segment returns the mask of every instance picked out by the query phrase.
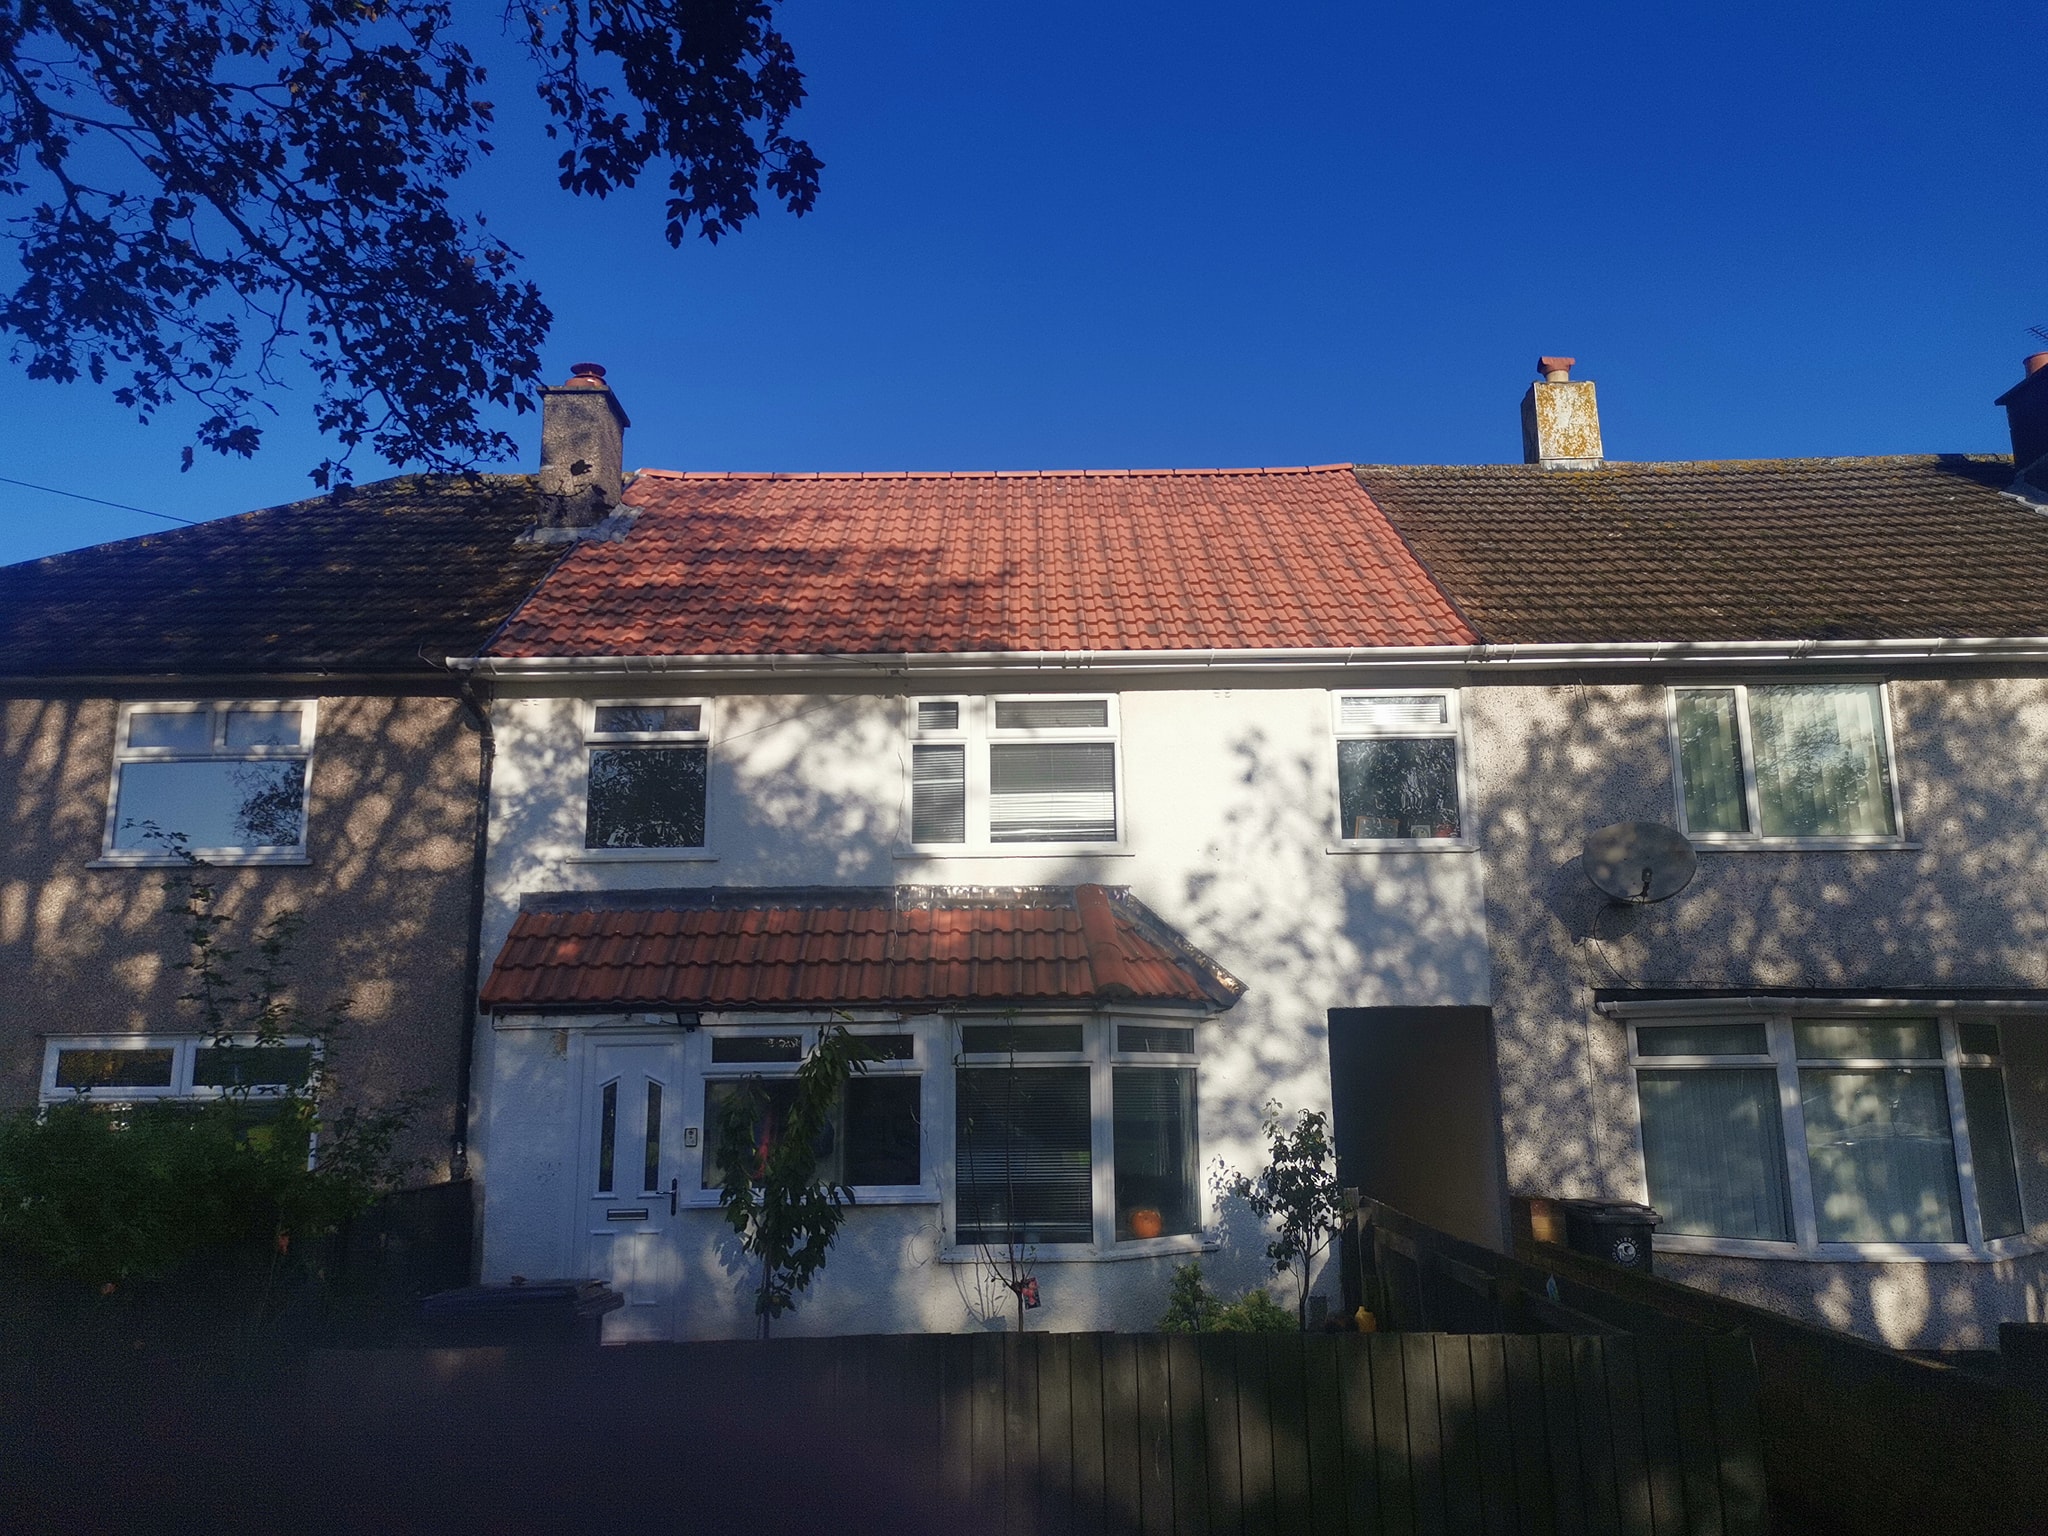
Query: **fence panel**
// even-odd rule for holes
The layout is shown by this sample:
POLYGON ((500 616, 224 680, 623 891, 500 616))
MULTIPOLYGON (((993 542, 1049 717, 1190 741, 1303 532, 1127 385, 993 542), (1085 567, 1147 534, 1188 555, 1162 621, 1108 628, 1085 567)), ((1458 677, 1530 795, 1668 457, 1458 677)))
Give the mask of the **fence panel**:
POLYGON ((1527 1532, 1574 1536, 1639 1528, 1659 1536, 1744 1536, 1763 1529, 1753 1371, 1740 1341, 1446 1335, 1162 1336, 1071 1335, 876 1338, 638 1346, 548 1354, 513 1350, 324 1351, 269 1399, 207 1405, 163 1371, 96 1383, 126 1406, 119 1419, 45 1405, 35 1416, 8 1411, 21 1394, 0 1390, 0 1443, 54 1509, 107 1464, 131 1469, 132 1528, 178 1527, 195 1507, 222 1533, 260 1527, 222 1504, 223 1490, 267 1488, 284 1465, 303 1486, 341 1491, 291 1523, 303 1530, 437 1530, 430 1512, 462 1509, 466 1526, 508 1533, 646 1529, 650 1493, 675 1503, 675 1528, 840 1531, 1164 1532, 1240 1536, 1253 1532, 1527 1532), (261 1422, 273 1430, 262 1442, 207 1442, 206 1425, 261 1422))

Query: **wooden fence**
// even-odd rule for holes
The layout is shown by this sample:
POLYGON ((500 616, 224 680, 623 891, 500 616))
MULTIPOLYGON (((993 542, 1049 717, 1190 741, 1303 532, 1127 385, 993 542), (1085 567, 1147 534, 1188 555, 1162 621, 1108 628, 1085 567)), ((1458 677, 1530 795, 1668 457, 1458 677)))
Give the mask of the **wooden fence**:
MULTIPOLYGON (((673 1467, 679 1454, 704 1476, 745 1484, 766 1474, 776 1502, 729 1512, 750 1532, 809 1529, 823 1510, 835 1529, 1141 1533, 1610 1533, 1626 1536, 1762 1531, 1764 1505, 1750 1356, 1741 1340, 1442 1335, 1025 1335, 883 1337, 644 1346, 541 1357, 502 1351, 338 1352, 315 1359, 322 1443, 339 1447, 369 1429, 413 1443, 431 1424, 447 1453, 436 1481, 474 1514, 476 1446, 526 1468, 625 1467, 657 1454, 673 1467), (661 1429, 636 1440, 630 1425, 661 1429)), ((558 1507, 537 1518, 535 1528, 561 1528, 558 1507)))
POLYGON ((1862 1339, 1546 1244, 1523 1241, 1514 1257, 1478 1248, 1367 1199, 1346 1228, 1342 1253, 1348 1305, 1367 1293, 1391 1327, 1496 1330, 1559 1329, 1646 1338, 1745 1337, 1759 1369, 1758 1411, 1766 1476, 1783 1527, 1803 1532, 1914 1536, 1934 1530, 1959 1536, 2048 1535, 2048 1380, 2048 1345, 2033 1373, 2009 1370, 2004 1381, 1881 1348, 1862 1339))

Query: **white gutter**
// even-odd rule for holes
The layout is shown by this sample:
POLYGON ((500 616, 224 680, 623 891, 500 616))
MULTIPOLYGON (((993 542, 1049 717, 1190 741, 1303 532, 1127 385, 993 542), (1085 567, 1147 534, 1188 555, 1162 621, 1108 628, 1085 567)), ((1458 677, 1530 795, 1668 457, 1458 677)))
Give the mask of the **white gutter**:
POLYGON ((1071 672, 1172 673, 1350 670, 1364 668, 1478 667, 1507 670, 1583 665, 1708 668, 1784 663, 2048 660, 2048 636, 1855 640, 1643 642, 1502 645, 1113 651, 1048 651, 851 654, 845 653, 504 658, 449 657, 450 668, 503 678, 861 674, 868 675, 1071 672))
POLYGON ((1640 1020, 1825 1012, 1829 1014, 1924 1014, 1932 1010, 1958 1010, 1979 1012, 2041 1014, 2048 1005, 2042 998, 1967 999, 1875 997, 1848 998, 1802 994, 1795 996, 1704 996, 1642 1000, 1614 999, 1595 1003, 1595 1010, 1604 1016, 1640 1020))

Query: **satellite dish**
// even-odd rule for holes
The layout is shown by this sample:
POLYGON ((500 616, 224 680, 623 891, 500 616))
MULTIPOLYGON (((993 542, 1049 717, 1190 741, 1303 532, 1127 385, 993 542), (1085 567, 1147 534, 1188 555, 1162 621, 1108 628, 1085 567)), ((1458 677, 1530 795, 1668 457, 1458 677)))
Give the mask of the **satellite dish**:
POLYGON ((1588 835, 1581 860, 1588 876, 1600 890, 1619 903, 1646 904, 1667 900, 1685 888, 1696 872, 1698 855, 1688 840, 1673 829, 1656 823, 1628 822, 1604 827, 1588 835))

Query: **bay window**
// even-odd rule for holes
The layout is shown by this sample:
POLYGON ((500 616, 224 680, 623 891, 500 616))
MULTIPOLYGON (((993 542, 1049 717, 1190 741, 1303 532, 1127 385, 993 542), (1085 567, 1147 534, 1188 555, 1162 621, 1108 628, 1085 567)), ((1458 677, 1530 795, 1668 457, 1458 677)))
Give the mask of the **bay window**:
POLYGON ((316 711, 313 700, 140 703, 123 706, 118 720, 114 775, 102 859, 106 863, 140 864, 174 862, 177 847, 215 863, 304 863, 306 850, 306 795, 316 711))
POLYGON ((1791 1012, 1763 1018, 1634 1021, 1631 1030, 1648 1198, 1663 1218, 1657 1233, 1681 1247, 1756 1242, 1832 1256, 1895 1248, 1937 1256, 1964 1256, 2025 1232, 1996 1022, 1943 1011, 1835 1016, 1791 1012))
POLYGON ((910 700, 910 844, 934 851, 1056 844, 1115 844, 1121 835, 1115 698, 1018 696, 910 700))
POLYGON ((1811 683, 1678 688, 1671 691, 1671 725, 1682 831, 1698 842, 1885 842, 1900 834, 1883 684, 1855 682, 1811 683))
POLYGON ((1094 1018, 1085 1020, 962 1024, 955 1067, 955 1161, 953 1241, 959 1246, 1108 1250, 1118 1244, 1199 1236, 1201 1219, 1194 1027, 1185 1024, 1094 1018))

